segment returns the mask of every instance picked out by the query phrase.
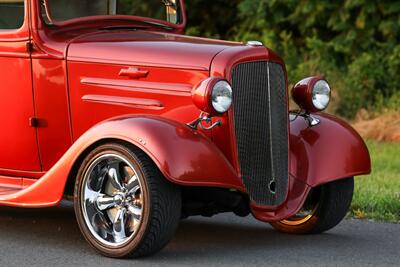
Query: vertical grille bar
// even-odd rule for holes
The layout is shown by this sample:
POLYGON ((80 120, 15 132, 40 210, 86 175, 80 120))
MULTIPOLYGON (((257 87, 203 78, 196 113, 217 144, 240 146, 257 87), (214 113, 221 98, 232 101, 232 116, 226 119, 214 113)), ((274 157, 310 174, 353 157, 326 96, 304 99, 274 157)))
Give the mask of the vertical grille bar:
POLYGON ((237 148, 242 178, 251 199, 259 205, 272 206, 280 205, 286 198, 288 187, 288 122, 286 84, 285 75, 281 65, 265 61, 240 64, 234 69, 232 75, 234 117, 237 148))

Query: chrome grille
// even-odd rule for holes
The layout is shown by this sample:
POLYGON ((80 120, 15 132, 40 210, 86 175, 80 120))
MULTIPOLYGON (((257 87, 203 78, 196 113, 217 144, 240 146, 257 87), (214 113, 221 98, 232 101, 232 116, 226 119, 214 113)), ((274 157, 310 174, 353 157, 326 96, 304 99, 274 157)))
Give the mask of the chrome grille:
POLYGON ((256 204, 264 206, 273 206, 280 205, 286 198, 288 187, 288 105, 285 74, 281 65, 265 61, 238 64, 234 69, 232 75, 233 99, 234 118, 237 148, 242 178, 250 197, 256 204))

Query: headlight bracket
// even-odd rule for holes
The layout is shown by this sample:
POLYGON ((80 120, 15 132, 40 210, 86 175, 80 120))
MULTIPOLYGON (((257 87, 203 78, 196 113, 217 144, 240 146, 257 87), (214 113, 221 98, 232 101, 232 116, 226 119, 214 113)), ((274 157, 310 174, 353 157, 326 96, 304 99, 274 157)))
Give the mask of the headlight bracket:
POLYGON ((305 120, 308 124, 310 128, 319 125, 321 122, 321 120, 312 115, 306 111, 305 110, 301 110, 297 112, 295 112, 291 111, 290 113, 295 117, 292 119, 290 119, 290 121, 294 121, 299 117, 301 117, 305 119, 305 120))
POLYGON ((189 127, 195 130, 196 130, 200 127, 203 130, 208 131, 218 126, 222 126, 222 122, 219 120, 213 123, 212 122, 212 116, 210 115, 205 115, 205 113, 203 112, 201 112, 199 118, 192 122, 187 124, 189 127), (204 125, 206 124, 210 126, 208 126, 204 125))

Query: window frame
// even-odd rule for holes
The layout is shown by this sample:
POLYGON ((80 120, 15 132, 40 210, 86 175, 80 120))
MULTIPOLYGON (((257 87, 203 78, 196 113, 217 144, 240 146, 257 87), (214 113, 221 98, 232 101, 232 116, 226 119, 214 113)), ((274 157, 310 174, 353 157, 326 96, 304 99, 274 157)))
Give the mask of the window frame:
POLYGON ((1 29, 0 27, 0 42, 10 42, 25 41, 29 40, 29 4, 28 0, 24 0, 24 19, 23 23, 21 27, 17 29, 1 29))
POLYGON ((91 22, 101 20, 114 20, 112 19, 129 21, 130 18, 133 21, 142 20, 161 24, 176 30, 182 30, 185 28, 187 19, 186 18, 185 7, 184 0, 178 0, 180 7, 180 19, 178 23, 171 23, 167 21, 159 19, 147 17, 128 15, 105 15, 93 16, 81 17, 63 21, 55 21, 51 24, 48 24, 45 19, 40 12, 41 8, 40 0, 38 2, 38 7, 39 13, 38 15, 40 20, 46 27, 53 28, 59 28, 84 22, 91 22))

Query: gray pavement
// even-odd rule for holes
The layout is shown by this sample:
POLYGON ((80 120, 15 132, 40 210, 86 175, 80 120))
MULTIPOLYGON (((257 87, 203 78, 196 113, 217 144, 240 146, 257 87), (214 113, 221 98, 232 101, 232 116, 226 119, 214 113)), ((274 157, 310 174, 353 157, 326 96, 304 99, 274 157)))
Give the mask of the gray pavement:
POLYGON ((118 260, 105 258, 97 254, 89 247, 81 236, 75 220, 73 210, 70 205, 65 203, 60 207, 48 209, 31 210, 0 207, 0 266, 219 266, 356 266, 400 266, 400 225, 351 220, 345 221, 335 229, 326 234, 313 236, 293 236, 277 233, 269 225, 256 221, 252 217, 240 218, 230 214, 219 215, 212 218, 196 217, 182 221, 176 236, 163 251, 150 258, 135 260, 118 260))

